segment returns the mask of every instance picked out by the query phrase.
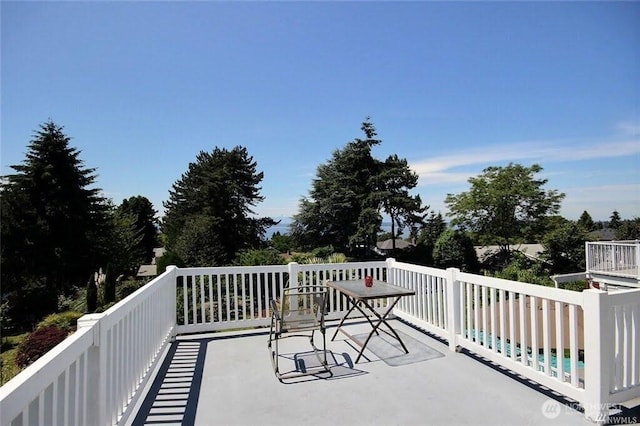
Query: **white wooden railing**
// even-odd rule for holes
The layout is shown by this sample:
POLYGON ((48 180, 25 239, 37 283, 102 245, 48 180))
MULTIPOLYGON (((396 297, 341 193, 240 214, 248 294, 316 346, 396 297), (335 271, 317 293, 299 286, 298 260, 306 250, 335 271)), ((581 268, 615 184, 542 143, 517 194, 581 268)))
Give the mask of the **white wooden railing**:
MULTIPOLYGON (((320 284, 329 280, 362 278, 367 275, 372 275, 377 279, 386 280, 387 263, 383 261, 373 262, 326 264, 297 264, 244 267, 197 268, 181 268, 176 271, 178 305, 177 330, 178 334, 225 330, 239 328, 269 326, 271 315, 269 301, 279 295, 284 287, 309 284, 320 284)), ((328 319, 340 318, 342 313, 348 309, 346 300, 331 290, 328 309, 328 319)))
POLYGON ((140 390, 157 362, 161 359, 165 348, 175 332, 175 267, 169 267, 165 273, 103 313, 83 316, 78 322, 78 330, 7 383, 0 388, 0 425, 39 425, 43 426, 106 425, 116 424, 126 418, 140 394, 140 390))
POLYGON ((610 293, 594 289, 577 292, 464 273, 456 269, 441 270, 396 262, 390 260, 388 275, 391 283, 416 290, 416 296, 402 299, 394 312, 400 317, 448 341, 451 350, 457 350, 461 347, 575 400, 583 406, 586 418, 599 422, 607 421, 609 405, 640 397, 640 290, 636 289, 610 293))
POLYGON ((634 279, 640 283, 640 239, 633 241, 617 241, 595 242, 586 242, 586 271, 590 274, 599 274, 612 275, 634 279))
MULTIPOLYGON (((575 292, 464 273, 456 269, 442 270, 388 260, 379 262, 303 265, 298 264, 246 267, 196 268, 170 268, 163 274, 103 314, 87 315, 80 320, 77 332, 0 389, 0 425, 50 424, 55 425, 105 425, 122 423, 128 416, 145 382, 174 334, 268 326, 270 321, 269 302, 286 285, 321 283, 331 279, 360 279, 367 275, 415 290, 416 296, 402 298, 393 311, 397 316, 447 341, 451 350, 464 348, 581 403, 589 420, 606 421, 608 405, 640 396, 640 289, 610 293, 593 289, 575 292)), ((329 296, 329 319, 341 317, 347 308, 345 298, 333 292, 329 296)))

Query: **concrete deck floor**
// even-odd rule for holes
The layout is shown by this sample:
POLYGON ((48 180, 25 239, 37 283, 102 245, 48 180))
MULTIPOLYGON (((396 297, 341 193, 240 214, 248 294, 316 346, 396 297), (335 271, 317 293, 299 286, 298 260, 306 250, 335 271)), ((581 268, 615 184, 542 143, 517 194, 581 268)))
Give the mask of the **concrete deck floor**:
MULTIPOLYGON (((228 333, 180 337, 172 347, 155 380, 148 387, 147 397, 141 403, 132 424, 261 425, 495 425, 593 425, 580 412, 560 403, 547 391, 520 381, 467 354, 451 352, 445 344, 394 319, 393 326, 443 355, 428 360, 399 366, 390 366, 367 350, 367 358, 352 366, 348 360, 355 360, 358 351, 349 338, 340 332, 334 341, 330 341, 335 325, 327 330, 327 346, 334 356, 331 360, 333 378, 324 374, 282 383, 275 377, 267 347, 268 333, 264 332, 235 336, 228 333)), ((308 339, 291 339, 282 348, 284 365, 294 354, 309 351, 308 339)), ((350 324, 349 329, 354 332, 366 331, 367 324, 350 324)))

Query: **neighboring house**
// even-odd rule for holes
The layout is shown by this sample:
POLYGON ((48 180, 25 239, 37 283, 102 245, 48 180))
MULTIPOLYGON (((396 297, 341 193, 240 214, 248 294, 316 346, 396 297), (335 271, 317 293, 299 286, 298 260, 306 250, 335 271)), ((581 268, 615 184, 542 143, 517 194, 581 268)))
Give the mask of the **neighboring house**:
POLYGON ((147 265, 141 265, 138 270, 136 276, 137 279, 145 279, 152 278, 158 275, 157 264, 156 260, 164 255, 165 249, 161 247, 159 248, 154 248, 153 250, 154 256, 151 262, 151 264, 147 265))
MULTIPOLYGON (((385 255, 390 254, 393 249, 393 239, 388 239, 377 243, 376 250, 378 254, 385 255)), ((405 240, 399 239, 395 239, 395 243, 396 249, 405 249, 413 246, 412 243, 405 240)))
MULTIPOLYGON (((522 253, 527 257, 533 260, 539 261, 542 260, 540 256, 544 251, 544 247, 540 244, 519 244, 510 246, 511 251, 518 251, 522 253)), ((488 258, 494 255, 500 251, 500 246, 494 245, 496 246, 474 246, 475 251, 479 261, 484 262, 488 258)))
POLYGON ((599 229, 589 233, 589 237, 590 241, 612 241, 616 239, 616 230, 611 228, 607 228, 603 229, 599 229))

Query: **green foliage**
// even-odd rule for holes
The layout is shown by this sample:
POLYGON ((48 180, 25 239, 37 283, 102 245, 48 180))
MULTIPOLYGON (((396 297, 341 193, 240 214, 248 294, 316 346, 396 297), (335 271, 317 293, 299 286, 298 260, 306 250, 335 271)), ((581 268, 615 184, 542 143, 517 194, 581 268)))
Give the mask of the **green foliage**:
POLYGON ((68 332, 55 326, 39 328, 28 336, 20 345, 16 357, 16 364, 21 367, 25 367, 31 364, 64 340, 67 336, 68 332))
POLYGON ((340 249, 347 249, 356 236, 366 244, 373 244, 382 219, 379 215, 373 217, 369 214, 362 214, 363 210, 373 206, 371 198, 373 179, 379 168, 379 163, 371 155, 371 148, 382 141, 375 139, 376 133, 372 124, 367 120, 361 125, 367 139, 356 138, 341 149, 334 151, 331 160, 319 166, 308 197, 301 200, 299 210, 291 225, 293 238, 297 247, 307 249, 320 245, 332 245, 340 249), (374 235, 369 235, 373 227, 374 235))
POLYGON ((565 223, 548 233, 543 239, 542 243, 545 249, 542 255, 544 259, 551 264, 551 274, 557 274, 577 272, 585 270, 585 243, 588 237, 587 231, 582 224, 566 221, 565 223))
POLYGON ((619 240, 640 240, 640 217, 637 217, 631 220, 624 220, 616 230, 616 238, 619 240))
POLYGON ((275 232, 272 236, 271 241, 271 245, 274 249, 280 253, 286 253, 290 251, 293 247, 293 243, 291 237, 288 235, 283 235, 279 232, 275 232))
POLYGON ((597 229, 596 225, 589 213, 585 210, 581 215, 577 223, 578 227, 579 226, 586 231, 592 231, 597 229))
POLYGON ((131 294, 138 290, 143 284, 135 280, 128 280, 121 283, 117 288, 117 300, 121 300, 127 297, 131 294))
MULTIPOLYGON (((81 283, 86 275, 106 254, 99 242, 108 228, 108 208, 105 199, 100 196, 100 189, 91 187, 96 179, 95 169, 85 168, 79 157, 80 151, 70 146, 70 138, 63 133, 63 128, 50 121, 41 125, 29 143, 25 160, 21 164, 11 166, 15 173, 4 178, 0 187, 0 199, 2 212, 1 231, 2 246, 1 277, 4 293, 14 293, 17 300, 29 307, 39 301, 25 298, 25 287, 38 287, 39 292, 45 288, 52 289, 56 302, 58 294, 66 294, 72 287, 81 283)), ((15 318, 21 322, 27 322, 27 318, 15 318)), ((37 314, 47 313, 53 310, 45 310, 37 314)))
POLYGON ((321 248, 321 250, 315 252, 301 253, 294 253, 292 256, 291 261, 301 264, 312 264, 335 263, 345 263, 348 261, 347 257, 342 253, 330 252, 323 250, 326 248, 321 248))
POLYGON ((621 226, 622 223, 621 218, 619 214, 619 212, 614 210, 611 215, 610 218, 609 224, 609 228, 618 230, 617 229, 621 226))
POLYGON ((179 267, 184 267, 184 262, 176 252, 170 251, 165 251, 163 255, 156 260, 157 270, 158 275, 159 275, 165 272, 167 267, 171 265, 179 267))
POLYGON ((105 304, 115 302, 116 298, 116 277, 114 272, 110 265, 107 265, 106 271, 105 273, 103 289, 104 293, 103 299, 105 304))
POLYGON ((435 266, 441 268, 445 269, 449 267, 454 267, 466 272, 475 272, 479 270, 479 265, 476 253, 472 241, 464 231, 450 229, 443 232, 438 239, 435 244, 433 252, 433 261, 435 266))
POLYGON ((131 215, 133 218, 133 227, 136 233, 140 238, 136 245, 137 251, 141 254, 140 258, 136 260, 136 264, 150 263, 153 258, 153 249, 158 246, 159 242, 158 235, 158 228, 159 222, 156 216, 158 212, 153 208, 153 204, 145 197, 141 196, 136 196, 124 200, 118 208, 119 213, 125 215, 131 215))
POLYGON ((86 309, 89 314, 95 312, 98 306, 98 289, 94 277, 92 273, 87 283, 86 292, 86 309))
POLYGON ((328 257, 335 252, 334 248, 331 246, 326 246, 322 247, 318 247, 312 250, 311 253, 313 257, 324 258, 328 257))
POLYGON ((392 220, 392 229, 398 235, 405 226, 413 226, 421 221, 423 209, 419 197, 409 195, 408 191, 417 185, 417 177, 408 166, 406 160, 399 158, 395 155, 389 156, 385 162, 379 161, 372 156, 372 148, 380 144, 375 127, 368 117, 362 124, 361 129, 365 135, 365 139, 356 138, 341 149, 334 151, 331 160, 317 167, 317 173, 308 196, 301 199, 298 212, 291 225, 291 234, 296 248, 308 250, 318 246, 333 246, 338 250, 362 257, 368 256, 371 248, 375 245, 382 221, 382 211, 388 213, 392 220))
POLYGON ((511 262, 502 270, 495 273, 495 277, 499 278, 526 283, 550 286, 554 286, 553 282, 549 277, 549 273, 545 269, 542 263, 526 257, 522 252, 514 251, 511 256, 511 262))
POLYGON ((15 360, 17 355, 18 349, 20 345, 28 335, 27 333, 8 336, 3 333, 0 352, 1 365, 0 376, 0 386, 7 382, 20 372, 21 368, 17 365, 15 360))
POLYGON ((243 266, 275 265, 284 264, 286 263, 283 257, 276 250, 268 248, 269 249, 260 249, 244 250, 238 253, 234 261, 234 265, 243 266))
POLYGON ((77 328, 77 320, 85 314, 75 311, 67 311, 65 312, 50 314, 37 324, 37 329, 51 327, 56 327, 66 331, 67 333, 75 331, 77 328))
POLYGON ((255 218, 252 208, 264 199, 259 192, 259 185, 263 178, 263 174, 256 171, 256 164, 245 148, 238 146, 231 150, 217 148, 211 153, 202 151, 198 154, 194 163, 190 163, 188 169, 172 187, 169 200, 163 204, 167 210, 162 223, 162 229, 166 239, 166 248, 176 253, 184 262, 186 266, 213 266, 229 264, 240 250, 260 247, 265 244, 264 237, 267 228, 276 223, 271 218, 255 218))
POLYGON ((372 196, 379 202, 383 211, 391 218, 391 232, 394 244, 396 238, 402 233, 405 227, 411 227, 423 224, 425 213, 429 206, 423 207, 420 195, 411 196, 408 191, 416 187, 418 180, 418 175, 411 170, 406 159, 401 159, 395 154, 388 157, 382 165, 379 174, 374 178, 375 184, 375 191, 372 196))
POLYGON ((564 195, 555 190, 544 190, 543 186, 547 183, 547 179, 535 179, 534 175, 542 171, 542 167, 538 165, 527 167, 517 164, 510 164, 506 167, 487 167, 481 176, 469 178, 471 189, 458 195, 448 194, 445 201, 453 217, 452 224, 460 226, 475 233, 483 244, 497 244, 507 250, 510 244, 532 240, 543 234, 547 216, 558 213, 564 195))

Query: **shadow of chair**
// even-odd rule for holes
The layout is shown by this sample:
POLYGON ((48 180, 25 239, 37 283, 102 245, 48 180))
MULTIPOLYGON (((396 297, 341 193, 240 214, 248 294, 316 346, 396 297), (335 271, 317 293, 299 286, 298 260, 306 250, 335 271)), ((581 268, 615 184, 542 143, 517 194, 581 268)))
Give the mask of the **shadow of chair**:
POLYGON ((271 308, 272 312, 268 346, 270 350, 274 372, 279 380, 323 373, 331 373, 327 360, 325 316, 327 293, 326 287, 321 285, 306 285, 297 287, 285 288, 279 300, 271 300, 271 308), (284 338, 301 337, 308 338, 319 364, 312 367, 307 363, 296 360, 296 366, 294 370, 283 373, 280 368, 280 343, 284 338), (318 348, 315 342, 316 330, 321 334, 322 347, 318 348))

